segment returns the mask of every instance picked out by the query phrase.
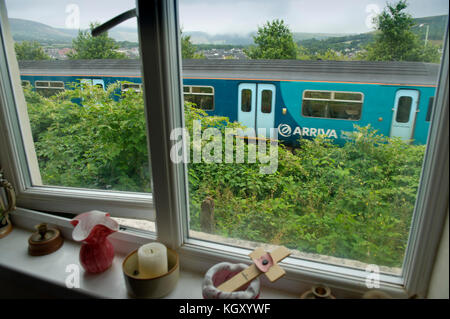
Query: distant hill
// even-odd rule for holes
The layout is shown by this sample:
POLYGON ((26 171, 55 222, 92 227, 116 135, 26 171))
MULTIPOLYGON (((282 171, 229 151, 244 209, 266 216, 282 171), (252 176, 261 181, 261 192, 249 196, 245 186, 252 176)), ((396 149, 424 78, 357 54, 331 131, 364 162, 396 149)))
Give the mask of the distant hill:
MULTIPOLYGON (((316 37, 297 41, 297 44, 307 48, 310 52, 315 53, 324 54, 329 49, 343 53, 347 52, 356 52, 373 40, 375 32, 369 32, 360 34, 322 38, 316 37)), ((418 18, 414 19, 415 25, 411 30, 423 40, 425 39, 426 29, 426 24, 429 24, 429 31, 428 40, 434 41, 436 43, 442 43, 445 33, 448 15, 441 15, 443 16, 438 16, 418 18), (425 24, 421 27, 419 26, 425 24)))
POLYGON ((42 44, 65 43, 71 43, 73 36, 70 32, 66 32, 56 28, 51 27, 45 24, 28 20, 10 18, 9 20, 12 34, 14 41, 37 41, 42 44))
MULTIPOLYGON (((55 28, 42 23, 23 19, 9 18, 14 41, 37 41, 44 45, 65 44, 70 45, 73 38, 77 36, 78 30, 59 28, 55 28)), ((355 34, 323 33, 313 33, 293 32, 294 41, 306 46, 321 47, 328 45, 339 48, 353 47, 363 45, 372 39, 372 33, 355 34)), ((253 37, 257 31, 244 34, 217 34, 213 35, 205 32, 197 31, 183 31, 183 34, 191 36, 192 43, 197 44, 229 45, 246 46, 253 44, 253 37)), ((426 27, 419 27, 420 24, 429 24, 429 40, 442 40, 445 32, 448 15, 440 15, 442 16, 424 17, 415 19, 416 25, 413 29, 423 40, 425 36, 426 27)), ((117 41, 138 42, 137 30, 133 28, 119 26, 110 30, 109 35, 117 41)))
POLYGON ((420 36, 423 41, 425 39, 426 29, 426 24, 430 25, 429 26, 429 30, 428 39, 433 40, 442 41, 444 37, 447 24, 448 16, 446 15, 439 16, 425 17, 415 19, 416 25, 417 26, 413 27, 414 32, 420 36), (423 28, 418 26, 424 24, 423 28))
MULTIPOLYGON (((16 41, 37 41, 43 45, 60 44, 71 44, 73 39, 78 35, 78 30, 61 28, 55 28, 42 23, 23 19, 9 18, 13 39, 16 41)), ((137 42, 138 40, 137 30, 133 28, 121 27, 117 27, 109 31, 109 35, 117 41, 122 41, 137 42)))

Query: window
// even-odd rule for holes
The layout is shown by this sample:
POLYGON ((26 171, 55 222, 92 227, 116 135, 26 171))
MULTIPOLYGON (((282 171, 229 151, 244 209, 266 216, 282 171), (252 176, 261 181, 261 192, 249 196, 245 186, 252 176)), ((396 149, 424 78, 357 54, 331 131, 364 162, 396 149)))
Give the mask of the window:
POLYGON ((322 91, 315 91, 305 90, 303 94, 302 115, 307 117, 330 118, 334 119, 357 120, 361 119, 362 106, 364 97, 362 93, 348 92, 322 91))
POLYGON ((411 111, 412 102, 412 98, 408 96, 403 96, 399 98, 398 107, 396 118, 396 121, 400 123, 405 123, 409 122, 410 115, 411 111))
POLYGON ((31 81, 26 80, 22 80, 21 82, 23 87, 25 87, 31 85, 30 82, 31 81))
POLYGON ((272 91, 270 90, 263 90, 262 93, 262 98, 261 109, 262 113, 271 113, 272 107, 272 91))
POLYGON ((185 101, 193 103, 196 108, 198 108, 209 111, 214 110, 214 88, 210 86, 184 86, 183 90, 184 96, 185 101))
POLYGON ((61 81, 35 81, 35 88, 37 92, 45 97, 48 97, 58 93, 64 91, 64 83, 61 81))
MULTIPOLYGON (((24 80, 34 77, 32 90, 15 87, 12 81, 19 118, 15 119, 17 134, 22 141, 16 146, 22 148, 19 162, 25 175, 15 182, 21 207, 66 213, 81 213, 95 207, 109 212, 115 217, 138 218, 155 221, 155 213, 153 209, 150 164, 148 158, 146 125, 142 92, 135 90, 123 98, 116 98, 121 89, 119 82, 129 76, 139 76, 139 64, 125 59, 109 60, 108 56, 126 58, 121 53, 83 37, 84 47, 73 47, 81 57, 69 60, 65 54, 71 47, 72 41, 61 40, 59 44, 50 43, 54 56, 42 61, 34 60, 18 63, 12 50, 14 43, 11 34, 2 34, 2 40, 9 55, 7 60, 11 62, 1 69, 6 75, 24 80)), ((48 2, 35 10, 37 21, 48 25, 49 29, 56 27, 52 19, 68 13, 59 11, 48 2), (47 12, 48 22, 41 19, 40 10, 47 12)), ((111 8, 108 14, 119 14, 124 6, 135 7, 135 1, 126 0, 112 2, 104 1, 103 5, 111 8)), ((7 17, 7 9, 17 10, 16 2, 8 2, 6 10, 1 9, 2 23, 10 23, 14 29, 14 20, 7 17)), ((92 9, 92 4, 74 1, 73 5, 86 12, 92 9)), ((35 33, 36 42, 46 43, 48 34, 35 33)), ((139 47, 137 33, 130 32, 129 36, 134 37, 134 49, 139 47)), ((18 8, 16 18, 30 19, 19 15, 24 12, 18 8)), ((89 29, 89 20, 79 28, 89 29)), ((139 89, 132 83, 128 88, 139 89)), ((33 28, 33 22, 29 21, 29 28, 33 28)))
POLYGON ((430 97, 429 99, 427 111, 426 117, 426 121, 429 122, 431 120, 432 110, 434 102, 434 97, 430 97))
POLYGON ((244 112, 251 112, 251 107, 252 99, 251 94, 252 96, 252 91, 249 89, 243 89, 241 92, 241 110, 244 112))
POLYGON ((142 86, 141 84, 133 83, 122 83, 122 92, 128 91, 129 90, 133 90, 137 92, 141 92, 141 88, 142 86))

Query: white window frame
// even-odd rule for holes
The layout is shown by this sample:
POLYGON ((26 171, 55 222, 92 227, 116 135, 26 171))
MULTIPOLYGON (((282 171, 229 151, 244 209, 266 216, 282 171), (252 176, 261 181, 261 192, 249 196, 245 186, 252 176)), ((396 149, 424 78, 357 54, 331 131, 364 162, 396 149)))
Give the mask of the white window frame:
MULTIPOLYGON (((189 214, 186 165, 170 161, 170 149, 174 142, 169 139, 172 128, 184 127, 181 67, 181 52, 179 34, 178 9, 176 0, 137 0, 138 22, 141 50, 144 97, 149 139, 153 184, 154 208, 159 212, 156 216, 157 240, 179 251, 182 265, 187 269, 204 271, 217 262, 249 262, 247 249, 193 239, 188 236, 188 219, 189 214)), ((448 100, 448 36, 447 32, 439 86, 435 99, 432 123, 429 133, 429 146, 426 151, 408 246, 401 276, 380 275, 380 288, 396 297, 404 297, 416 294, 424 297, 427 291, 433 264, 448 209, 448 144, 449 115, 448 100)), ((0 154, 1 163, 7 163, 5 174, 19 191, 18 206, 26 204, 34 209, 48 211, 40 200, 44 197, 54 199, 61 195, 59 189, 27 188, 27 167, 32 173, 34 162, 24 166, 24 158, 34 145, 18 148, 18 142, 28 143, 32 141, 30 132, 19 128, 13 121, 17 104, 17 112, 23 112, 24 102, 17 99, 17 90, 21 88, 17 64, 5 77, 5 72, 0 73, 0 103, 5 105, 0 113, 0 125, 6 124, 6 134, 0 136, 0 145, 8 150, 0 154)), ((365 282, 367 274, 364 270, 359 270, 296 258, 286 258, 281 264, 287 271, 287 275, 273 286, 287 290, 300 291, 314 283, 321 282, 345 293, 360 293, 366 291, 365 282)), ((77 205, 87 205, 94 203, 93 192, 81 191, 77 205)), ((122 195, 111 192, 97 192, 110 200, 116 200, 122 195)), ((0 51, 0 68, 5 67, 4 55, 0 51)), ((4 12, 4 1, 0 0, 0 11, 4 12)), ((28 119, 25 112, 20 117, 25 123, 28 119)), ((69 189, 70 194, 67 198, 73 198, 73 190, 69 189)), ((4 40, 4 25, 0 25, 4 40)), ((74 203, 64 203, 64 207, 70 206, 74 203)), ((137 237, 130 233, 130 240, 137 237)), ((49 221, 53 217, 47 214, 49 221)))

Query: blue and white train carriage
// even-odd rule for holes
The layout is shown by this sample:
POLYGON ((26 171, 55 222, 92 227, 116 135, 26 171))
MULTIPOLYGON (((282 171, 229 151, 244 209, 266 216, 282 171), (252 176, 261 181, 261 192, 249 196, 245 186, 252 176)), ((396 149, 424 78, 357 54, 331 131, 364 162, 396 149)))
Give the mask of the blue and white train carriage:
MULTIPOLYGON (((282 60, 184 60, 183 65, 184 97, 211 115, 227 116, 232 121, 237 121, 248 127, 258 129, 265 128, 268 136, 270 127, 277 129, 279 139, 292 144, 302 138, 311 138, 322 133, 340 143, 345 140, 345 132, 354 131, 354 124, 361 126, 370 125, 386 136, 395 136, 421 144, 426 144, 437 80, 438 64, 412 62, 313 61, 282 60)), ((104 87, 117 81, 131 82, 122 86, 122 90, 140 89, 141 81, 139 60, 66 60, 62 61, 20 61, 21 80, 30 83, 38 91, 47 94, 65 89, 72 82, 86 82, 104 87)))

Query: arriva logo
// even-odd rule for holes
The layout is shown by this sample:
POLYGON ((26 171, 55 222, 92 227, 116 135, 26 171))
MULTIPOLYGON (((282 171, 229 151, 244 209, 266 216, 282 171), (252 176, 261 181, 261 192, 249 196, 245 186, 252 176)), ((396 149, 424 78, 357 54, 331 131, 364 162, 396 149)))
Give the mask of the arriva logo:
POLYGON ((314 137, 320 135, 325 135, 330 138, 334 138, 338 139, 337 134, 335 129, 328 129, 326 130, 322 128, 315 128, 301 127, 297 126, 292 132, 292 130, 291 126, 287 124, 280 124, 278 127, 278 131, 281 136, 285 137, 289 137, 294 135, 314 137))

